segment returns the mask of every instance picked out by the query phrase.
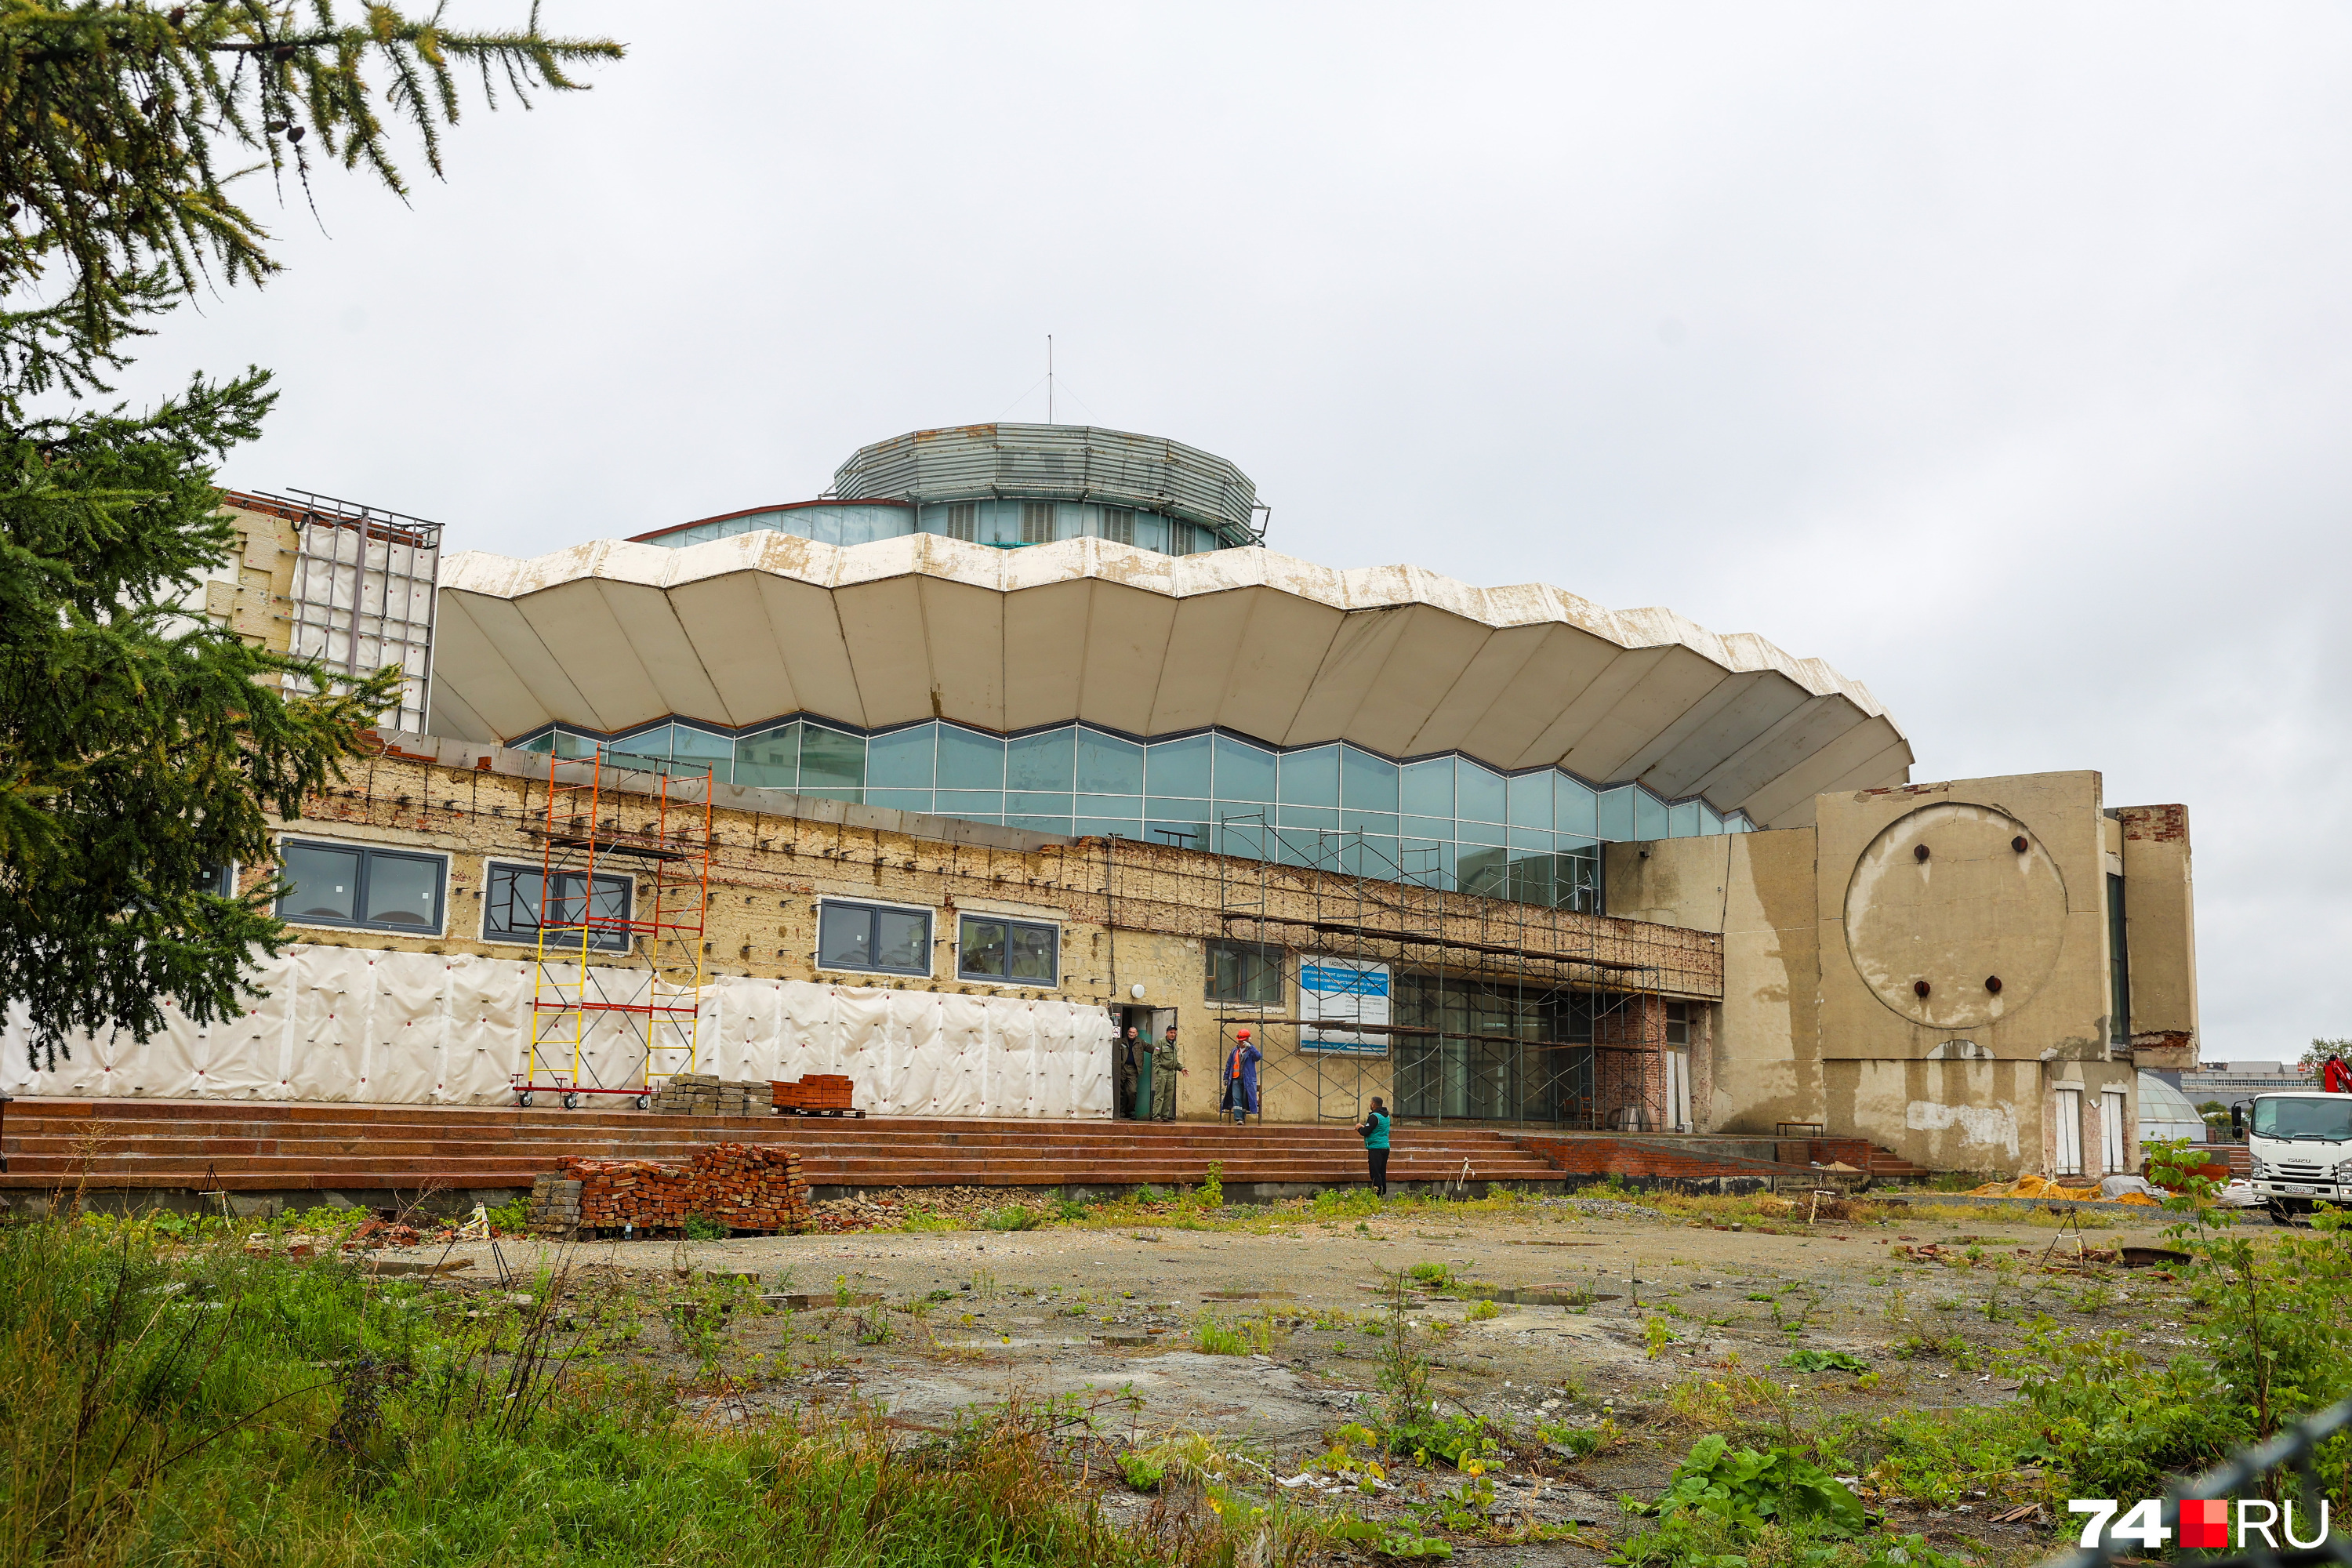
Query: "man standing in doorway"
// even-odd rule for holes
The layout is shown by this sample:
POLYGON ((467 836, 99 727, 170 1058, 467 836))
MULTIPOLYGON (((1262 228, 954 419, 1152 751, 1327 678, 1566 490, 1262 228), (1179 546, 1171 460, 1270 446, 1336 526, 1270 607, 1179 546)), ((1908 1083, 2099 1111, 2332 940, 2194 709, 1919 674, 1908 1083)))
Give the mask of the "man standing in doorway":
POLYGON ((1223 1072, 1223 1092, 1221 1108, 1231 1110, 1236 1126, 1244 1125, 1247 1115, 1258 1110, 1257 1067, 1263 1055, 1251 1039, 1251 1031, 1245 1027, 1237 1031, 1236 1043, 1227 1058, 1223 1072))
POLYGON ((1152 1111, 1157 1120, 1171 1122, 1176 1119, 1177 1100, 1177 1078, 1180 1073, 1189 1076, 1189 1071, 1179 1065, 1176 1025, 1171 1022, 1156 1054, 1152 1111))
POLYGON ((1366 1118, 1356 1129, 1363 1140, 1368 1157, 1369 1173, 1378 1196, 1384 1199, 1386 1194, 1386 1173, 1390 1152, 1391 1121, 1382 1099, 1376 1096, 1371 1099, 1366 1118))
POLYGON ((1118 1056, 1117 1069, 1119 1101, 1123 1113, 1130 1119, 1143 1119, 1149 1111, 1142 1102, 1142 1065, 1146 1058, 1139 1029, 1129 1025, 1117 1045, 1118 1056))

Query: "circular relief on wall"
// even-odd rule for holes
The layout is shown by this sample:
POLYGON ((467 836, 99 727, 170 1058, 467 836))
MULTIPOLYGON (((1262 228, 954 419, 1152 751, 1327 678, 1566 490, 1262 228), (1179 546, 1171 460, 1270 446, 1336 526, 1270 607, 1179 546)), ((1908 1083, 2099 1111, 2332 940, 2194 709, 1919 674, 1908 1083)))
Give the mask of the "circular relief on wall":
POLYGON ((1886 1005, 1911 1021, 1938 1028, 1963 1029, 1989 1024, 2031 1001, 2055 966, 2064 935, 2068 899, 2058 868, 2021 822, 1994 807, 1941 803, 1912 813, 1886 827, 1856 862, 1845 898, 1844 921, 1849 953, 1860 975, 1886 1005))

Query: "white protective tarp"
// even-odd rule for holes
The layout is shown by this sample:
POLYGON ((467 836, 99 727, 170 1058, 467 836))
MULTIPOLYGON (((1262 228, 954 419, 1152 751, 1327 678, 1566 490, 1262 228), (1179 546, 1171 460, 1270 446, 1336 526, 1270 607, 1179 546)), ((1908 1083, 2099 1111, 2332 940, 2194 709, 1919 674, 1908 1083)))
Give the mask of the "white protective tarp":
MULTIPOLYGON (((122 1033, 69 1038, 71 1055, 50 1071, 27 1065, 28 1016, 18 1007, 0 1029, 0 1089, 13 1095, 110 1099, 228 1099, 473 1105, 511 1103, 511 1082, 525 1068, 533 997, 533 964, 507 959, 297 944, 260 964, 257 980, 269 994, 237 1018, 202 1027, 167 1008, 167 1027, 142 1046, 122 1033)), ((850 1076, 857 1107, 877 1115, 1108 1119, 1111 1111, 1111 1020, 1100 1005, 724 976, 701 988, 696 1022, 697 1069, 729 1079, 784 1079, 818 1072, 850 1076)), ((642 1080, 643 1029, 614 1015, 593 1016, 583 1036, 581 1082, 619 1087, 642 1080)), ((541 1050, 541 1076, 571 1068, 569 1037, 541 1050)), ((643 974, 610 974, 607 994, 625 995, 643 974)), ((675 1070, 679 1053, 666 1053, 659 1066, 675 1070)))

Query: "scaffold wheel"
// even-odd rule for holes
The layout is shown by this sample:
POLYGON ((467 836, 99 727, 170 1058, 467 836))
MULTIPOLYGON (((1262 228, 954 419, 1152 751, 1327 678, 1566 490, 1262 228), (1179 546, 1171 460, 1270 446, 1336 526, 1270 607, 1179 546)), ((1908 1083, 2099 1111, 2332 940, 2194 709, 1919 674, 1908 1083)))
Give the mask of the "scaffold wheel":
POLYGON ((562 1105, 565 1110, 576 1109, 578 1098, 574 1093, 568 1091, 562 1095, 562 1105))
POLYGON ((527 1108, 532 1104, 532 1095, 528 1089, 519 1090, 519 1106, 527 1108))

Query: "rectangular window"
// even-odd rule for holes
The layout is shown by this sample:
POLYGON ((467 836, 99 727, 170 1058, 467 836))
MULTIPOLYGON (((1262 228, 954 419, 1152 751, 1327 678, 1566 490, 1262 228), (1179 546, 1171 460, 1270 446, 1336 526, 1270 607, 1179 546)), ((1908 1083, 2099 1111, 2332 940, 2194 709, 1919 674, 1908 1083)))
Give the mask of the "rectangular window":
POLYGON ((1053 542, 1055 539, 1055 505, 1051 502, 1025 501, 1021 504, 1021 542, 1024 544, 1053 542))
POLYGON ((2080 1176, 2083 1173, 2082 1144, 2083 1121, 2082 1091, 2078 1089, 2061 1089, 2053 1094, 2054 1174, 2080 1176))
POLYGON ((208 864, 201 868, 197 890, 224 898, 234 898, 237 891, 237 879, 235 864, 208 864))
POLYGON ((1686 1050, 1690 1043, 1690 1004, 1680 1001, 1667 1001, 1665 1005, 1664 1036, 1666 1044, 1671 1047, 1686 1050))
POLYGON ((1107 507, 1103 510, 1102 536, 1105 540, 1132 546, 1135 542, 1135 514, 1131 509, 1107 507))
POLYGON ((590 897, 588 877, 582 872, 557 872, 551 890, 540 868, 491 861, 487 865, 482 935, 483 941, 532 944, 539 942, 543 919, 549 946, 578 949, 583 942, 591 951, 625 952, 632 947, 631 917, 634 879, 625 874, 595 874, 590 897))
POLYGON ((2124 1045, 2130 1039, 2130 996, 2128 969, 2127 928, 2125 878, 2110 872, 2106 877, 2111 988, 2110 1043, 2124 1045))
POLYGON ((1212 941, 1207 949, 1207 997, 1211 1000, 1279 1006, 1285 1002, 1284 950, 1266 944, 1225 941, 1212 941))
POLYGON ((947 532, 950 537, 967 542, 978 542, 978 506, 976 502, 950 503, 947 509, 947 532))
POLYGON ((433 854, 287 839, 280 847, 281 871, 289 887, 277 905, 278 917, 299 923, 343 926, 415 935, 438 935, 442 931, 446 858, 433 854))
POLYGON ((929 977, 930 973, 931 911, 839 901, 828 899, 820 902, 817 963, 822 968, 929 977))
POLYGON ((2103 1089, 2101 1100, 2103 1174, 2128 1173, 2126 1124, 2126 1091, 2118 1088, 2103 1089))
POLYGON ((1058 927, 1052 924, 1023 921, 991 916, 968 915, 961 918, 958 965, 959 978, 1003 984, 1050 987, 1058 986, 1058 927))

